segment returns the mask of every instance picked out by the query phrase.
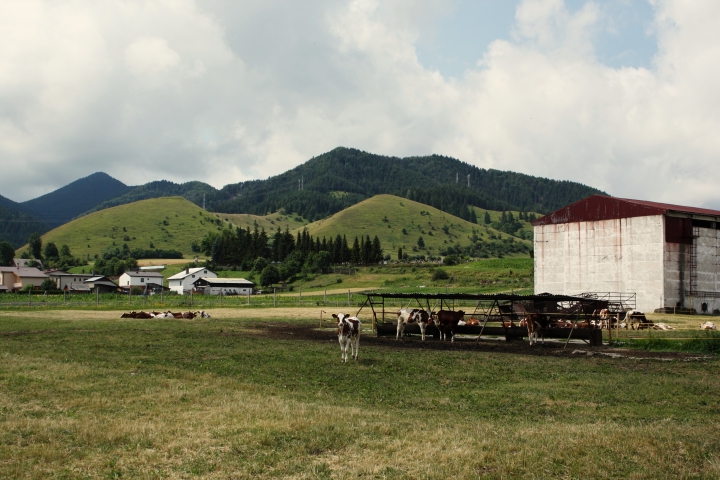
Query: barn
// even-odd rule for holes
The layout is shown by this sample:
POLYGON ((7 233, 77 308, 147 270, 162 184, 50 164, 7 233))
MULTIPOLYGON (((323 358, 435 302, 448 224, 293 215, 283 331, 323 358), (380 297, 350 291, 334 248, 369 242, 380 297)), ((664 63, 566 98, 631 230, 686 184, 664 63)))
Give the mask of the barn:
POLYGON ((535 294, 549 292, 568 295, 586 292, 627 294, 636 293, 636 307, 644 312, 658 309, 693 308, 698 312, 712 312, 720 308, 720 282, 718 276, 720 211, 637 200, 595 195, 579 201, 534 221, 534 276, 535 294))

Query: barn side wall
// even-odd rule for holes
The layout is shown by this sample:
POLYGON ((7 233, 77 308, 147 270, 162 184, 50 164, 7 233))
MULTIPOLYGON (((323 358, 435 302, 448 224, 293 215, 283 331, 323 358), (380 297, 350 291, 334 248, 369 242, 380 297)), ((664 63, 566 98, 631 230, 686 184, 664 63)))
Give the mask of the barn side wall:
POLYGON ((616 292, 637 294, 636 303, 637 308, 644 311, 651 311, 661 306, 665 290, 664 271, 664 217, 660 215, 560 224, 539 225, 534 227, 535 293, 576 294, 583 292, 616 292))
POLYGON ((690 244, 672 243, 665 243, 665 283, 664 287, 666 307, 673 307, 678 305, 687 308, 695 308, 697 312, 702 312, 702 306, 704 302, 709 313, 720 308, 720 298, 703 295, 703 292, 720 292, 720 274, 718 264, 718 253, 720 253, 720 232, 715 228, 696 228, 693 233, 698 236, 693 240, 695 244, 697 269, 696 273, 697 283, 696 294, 692 295, 690 288, 692 246, 690 244))

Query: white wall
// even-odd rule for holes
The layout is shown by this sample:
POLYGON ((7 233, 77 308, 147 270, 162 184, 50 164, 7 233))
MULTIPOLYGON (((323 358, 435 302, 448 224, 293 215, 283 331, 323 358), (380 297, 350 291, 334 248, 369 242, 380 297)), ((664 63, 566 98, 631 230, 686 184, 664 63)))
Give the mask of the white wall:
POLYGON ((664 216, 653 216, 551 225, 534 226, 535 293, 574 294, 585 292, 616 292, 637 294, 637 309, 644 311, 651 311, 662 306, 662 299, 664 292, 664 271, 663 267, 664 241, 664 216))
MULTIPOLYGON (((686 308, 694 308, 700 313, 702 302, 707 303, 709 312, 715 309, 720 309, 720 298, 693 297, 689 296, 690 284, 690 257, 691 245, 668 243, 665 248, 665 260, 666 270, 664 286, 665 298, 665 306, 673 308, 679 301, 686 308)), ((720 249, 720 232, 713 228, 698 228, 697 232, 699 236, 695 241, 697 252, 697 291, 720 292, 720 276, 718 270, 718 253, 720 249)))

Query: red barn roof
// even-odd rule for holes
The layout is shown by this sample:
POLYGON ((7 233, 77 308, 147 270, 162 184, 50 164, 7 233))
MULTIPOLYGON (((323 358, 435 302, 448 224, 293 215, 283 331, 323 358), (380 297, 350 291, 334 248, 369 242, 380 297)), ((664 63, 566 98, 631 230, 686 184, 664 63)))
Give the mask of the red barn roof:
POLYGON ((531 223, 535 226, 542 225, 594 221, 666 214, 672 212, 686 214, 693 214, 720 217, 720 211, 638 200, 617 198, 599 195, 594 195, 562 208, 531 223))

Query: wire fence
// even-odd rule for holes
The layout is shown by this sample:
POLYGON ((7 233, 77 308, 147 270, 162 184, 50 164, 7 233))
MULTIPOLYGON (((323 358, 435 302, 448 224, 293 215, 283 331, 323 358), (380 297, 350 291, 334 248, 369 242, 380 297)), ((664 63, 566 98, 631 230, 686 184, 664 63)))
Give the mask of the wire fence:
POLYGON ((349 292, 328 294, 323 292, 244 295, 170 295, 166 294, 146 295, 69 293, 47 294, 40 292, 0 294, 0 308, 80 308, 109 310, 113 309, 130 310, 156 310, 165 311, 175 309, 201 309, 245 307, 262 308, 281 308, 318 306, 355 307, 359 308, 366 299, 365 295, 349 292))

